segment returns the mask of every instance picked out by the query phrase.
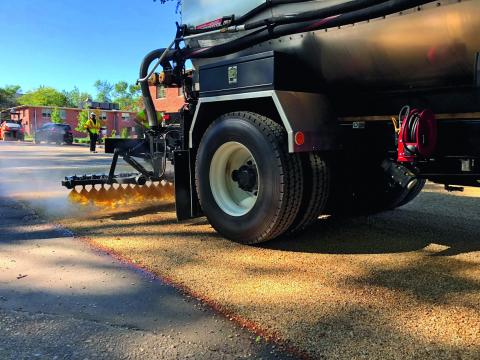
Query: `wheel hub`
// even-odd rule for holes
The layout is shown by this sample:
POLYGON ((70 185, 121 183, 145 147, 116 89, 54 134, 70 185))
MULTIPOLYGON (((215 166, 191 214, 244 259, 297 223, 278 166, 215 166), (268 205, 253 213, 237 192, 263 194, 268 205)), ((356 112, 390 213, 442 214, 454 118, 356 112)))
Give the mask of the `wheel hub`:
POLYGON ((253 191, 257 184, 257 176, 256 167, 249 160, 249 164, 241 166, 238 170, 234 170, 231 176, 233 181, 237 182, 240 189, 249 192, 253 192, 253 191))
POLYGON ((232 216, 242 216, 249 212, 254 206, 257 200, 261 180, 258 173, 255 160, 247 147, 238 142, 230 141, 220 146, 214 154, 211 161, 209 175, 210 187, 214 198, 218 206, 226 213, 232 216))

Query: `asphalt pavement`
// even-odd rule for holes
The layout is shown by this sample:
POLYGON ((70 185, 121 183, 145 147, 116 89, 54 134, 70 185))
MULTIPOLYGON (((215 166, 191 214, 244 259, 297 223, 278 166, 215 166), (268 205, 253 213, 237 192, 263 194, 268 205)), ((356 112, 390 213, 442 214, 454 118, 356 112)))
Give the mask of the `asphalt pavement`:
POLYGON ((91 156, 85 148, 25 145, 20 143, 0 143, 0 285, 0 359, 174 359, 178 358, 211 359, 224 359, 255 358, 270 359, 293 358, 273 344, 268 343, 220 315, 204 304, 182 293, 150 274, 139 270, 91 247, 75 237, 67 230, 58 227, 48 221, 70 209, 64 189, 59 189, 60 177, 87 169, 92 171, 105 169, 110 160, 109 156, 98 154, 91 156), (39 169, 46 175, 36 176, 39 169))

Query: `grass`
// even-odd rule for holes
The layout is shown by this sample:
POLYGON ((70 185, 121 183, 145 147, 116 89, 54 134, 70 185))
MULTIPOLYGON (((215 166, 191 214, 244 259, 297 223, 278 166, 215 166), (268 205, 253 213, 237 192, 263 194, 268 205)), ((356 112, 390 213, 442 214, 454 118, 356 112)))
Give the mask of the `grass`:
POLYGON ((91 140, 87 137, 83 137, 85 138, 74 138, 74 143, 83 144, 88 144, 90 141, 91 140))
POLYGON ((34 138, 33 136, 26 134, 24 136, 24 141, 29 142, 33 142, 34 138))
MULTIPOLYGON (((74 143, 83 144, 89 144, 90 142, 90 141, 89 137, 86 137, 82 138, 74 138, 74 143)), ((105 138, 101 138, 103 139, 100 139, 100 143, 103 144, 104 144, 105 140, 105 138)))

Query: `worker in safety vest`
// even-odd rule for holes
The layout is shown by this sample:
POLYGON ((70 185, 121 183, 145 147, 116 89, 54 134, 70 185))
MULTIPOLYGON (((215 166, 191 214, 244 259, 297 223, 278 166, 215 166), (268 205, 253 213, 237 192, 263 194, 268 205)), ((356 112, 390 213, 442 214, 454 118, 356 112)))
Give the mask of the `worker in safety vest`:
POLYGON ((90 139, 90 152, 93 153, 97 153, 96 148, 96 143, 98 139, 100 128, 101 127, 99 121, 97 121, 95 113, 91 113, 89 118, 85 125, 85 129, 88 131, 90 139))

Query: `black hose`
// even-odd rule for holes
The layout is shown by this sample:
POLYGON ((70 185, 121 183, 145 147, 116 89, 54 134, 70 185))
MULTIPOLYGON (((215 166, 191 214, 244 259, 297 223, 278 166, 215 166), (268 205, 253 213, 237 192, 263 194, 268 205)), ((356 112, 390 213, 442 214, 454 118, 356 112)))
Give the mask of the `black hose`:
POLYGON ((408 130, 409 130, 407 134, 408 136, 407 141, 411 143, 417 142, 417 135, 420 118, 420 114, 418 112, 414 112, 416 113, 412 114, 410 118, 409 117, 408 130))
POLYGON ((402 140, 405 146, 405 151, 407 155, 414 155, 418 154, 418 150, 417 146, 411 144, 417 144, 417 135, 419 127, 420 119, 420 113, 416 110, 412 110, 411 112, 409 111, 406 116, 402 125, 404 131, 402 132, 403 136, 402 140))
POLYGON ((284 15, 261 20, 245 24, 245 29, 248 30, 258 28, 267 24, 272 24, 276 26, 296 23, 329 17, 330 16, 367 8, 378 4, 388 2, 385 0, 353 0, 348 2, 335 5, 325 8, 301 13, 293 15, 284 15))
MULTIPOLYGON (((156 128, 159 124, 156 111, 154 106, 152 97, 149 88, 148 80, 140 82, 141 91, 145 108, 146 117, 151 128, 156 128)), ((146 55, 141 64, 140 69, 140 79, 145 78, 148 74, 151 63, 159 58, 164 53, 166 49, 163 48, 151 51, 150 53, 146 55)), ((161 64, 165 70, 171 69, 171 65, 168 61, 169 59, 168 55, 165 61, 161 64)))
POLYGON ((358 22, 370 20, 372 19, 390 15, 394 13, 423 5, 432 2, 432 0, 391 0, 367 8, 342 14, 327 23, 328 26, 322 26, 321 29, 341 26, 358 22))
MULTIPOLYGON (((231 16, 225 18, 232 18, 232 22, 222 27, 226 27, 234 25, 241 25, 246 23, 247 21, 263 12, 264 11, 279 5, 290 4, 315 1, 313 0, 266 0, 265 2, 251 10, 247 13, 237 18, 231 16)), ((183 35, 185 36, 205 33, 213 30, 212 28, 198 29, 190 29, 186 28, 183 35)))
POLYGON ((299 3, 306 2, 310 2, 314 0, 266 0, 265 3, 258 6, 247 13, 239 17, 234 19, 233 25, 240 25, 246 23, 247 21, 263 12, 263 11, 274 7, 279 5, 299 3))
MULTIPOLYGON (((391 0, 362 9, 339 14, 339 8, 335 6, 319 10, 317 13, 318 18, 314 21, 306 21, 296 22, 289 24, 276 26, 272 24, 228 43, 217 45, 212 47, 198 48, 189 48, 182 50, 181 56, 187 58, 210 58, 222 56, 234 53, 257 44, 286 35, 341 26, 380 17, 385 16, 430 2, 432 0, 391 0)), ((364 2, 365 0, 358 0, 354 3, 364 2)), ((368 2, 378 2, 375 0, 366 0, 368 2)), ((348 6, 353 6, 350 2, 348 6)))

